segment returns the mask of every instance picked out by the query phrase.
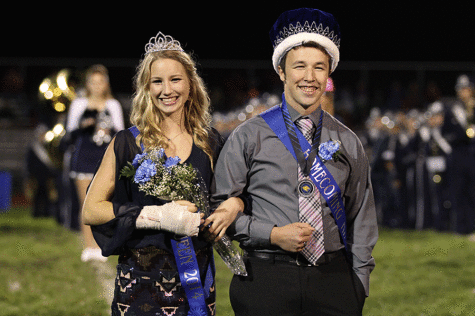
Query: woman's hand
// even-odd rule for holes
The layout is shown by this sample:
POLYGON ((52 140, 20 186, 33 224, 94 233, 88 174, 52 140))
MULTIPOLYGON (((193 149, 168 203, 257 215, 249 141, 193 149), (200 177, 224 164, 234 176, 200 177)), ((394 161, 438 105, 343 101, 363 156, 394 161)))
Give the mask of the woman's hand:
POLYGON ((194 203, 184 200, 177 200, 179 201, 175 201, 175 203, 179 204, 179 205, 187 207, 186 211, 193 213, 197 212, 198 209, 194 203))
MULTIPOLYGON (((194 203, 184 200, 178 200, 174 202, 180 205, 187 207, 187 211, 192 213, 196 213, 198 210, 198 209, 194 203)), ((202 213, 200 213, 200 219, 201 217, 200 224, 201 225, 205 224, 204 223, 204 214, 202 213)))
POLYGON ((232 197, 223 202, 219 206, 204 222, 204 229, 209 225, 208 232, 210 234, 209 239, 216 241, 220 240, 224 236, 227 229, 235 219, 239 212, 244 212, 244 203, 241 199, 236 197, 232 197))
POLYGON ((199 226, 204 222, 202 213, 198 214, 196 212, 196 206, 192 203, 185 201, 178 201, 181 203, 175 202, 170 202, 163 205, 151 205, 143 207, 136 221, 136 229, 149 229, 162 230, 174 233, 178 235, 193 236, 197 236, 199 232, 199 226))

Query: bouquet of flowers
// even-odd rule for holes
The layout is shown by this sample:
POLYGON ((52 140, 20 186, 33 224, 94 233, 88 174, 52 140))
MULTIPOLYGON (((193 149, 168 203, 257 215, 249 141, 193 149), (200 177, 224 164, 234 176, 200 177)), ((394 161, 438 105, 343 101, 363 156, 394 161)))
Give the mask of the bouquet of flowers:
MULTIPOLYGON (((194 203, 200 211, 204 213, 205 217, 210 216, 210 209, 208 200, 208 196, 203 189, 203 181, 199 175, 197 170, 188 164, 179 164, 181 158, 177 157, 166 157, 163 148, 155 149, 139 154, 121 170, 120 177, 126 177, 138 184, 139 190, 147 194, 165 200, 187 200, 194 203)), ((234 274, 246 276, 247 274, 243 260, 237 248, 231 241, 229 237, 225 235, 223 238, 213 244, 214 248, 234 274)))

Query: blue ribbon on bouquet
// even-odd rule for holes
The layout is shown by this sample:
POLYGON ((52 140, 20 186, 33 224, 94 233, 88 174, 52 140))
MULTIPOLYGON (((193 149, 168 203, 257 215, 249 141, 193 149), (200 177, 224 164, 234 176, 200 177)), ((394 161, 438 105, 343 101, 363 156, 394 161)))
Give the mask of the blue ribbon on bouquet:
MULTIPOLYGON (((322 162, 317 154, 312 164, 309 174, 310 178, 318 189, 320 193, 325 199, 332 213, 337 225, 345 247, 348 258, 350 257, 350 252, 347 243, 346 214, 343 202, 341 196, 341 190, 330 172, 322 162)), ((274 132, 296 160, 298 163, 298 158, 295 152, 290 139, 284 116, 290 117, 285 99, 285 95, 282 93, 282 106, 277 105, 262 113, 260 115, 274 132)), ((294 123, 290 127, 294 129, 300 144, 300 150, 304 153, 309 153, 312 147, 294 123)))

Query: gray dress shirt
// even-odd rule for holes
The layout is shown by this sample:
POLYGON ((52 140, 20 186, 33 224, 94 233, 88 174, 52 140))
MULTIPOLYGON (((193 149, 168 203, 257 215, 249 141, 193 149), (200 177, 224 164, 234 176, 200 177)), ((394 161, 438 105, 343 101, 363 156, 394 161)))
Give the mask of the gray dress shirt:
MULTIPOLYGON (((240 242, 241 249, 271 252, 285 252, 280 248, 270 244, 270 235, 273 227, 280 227, 299 221, 299 204, 297 188, 298 180, 298 165, 294 158, 264 120, 260 116, 256 116, 237 127, 228 138, 221 152, 215 168, 215 177, 211 192, 215 192, 211 198, 212 205, 217 205, 230 197, 237 196, 244 192, 248 194, 252 203, 250 212, 240 213, 234 222, 228 229, 228 234, 240 242)), ((332 160, 325 163, 341 190, 346 212, 347 228, 347 241, 352 254, 354 270, 364 285, 367 295, 369 295, 369 275, 376 265, 371 254, 378 237, 378 229, 368 162, 362 144, 354 133, 329 114, 324 112, 320 143, 338 139, 341 143, 341 158, 336 162, 332 160)), ((337 225, 325 200, 321 197, 323 212, 324 244, 326 252, 332 252, 344 248, 337 225)), ((319 108, 308 116, 317 126, 321 111, 319 108)), ((288 105, 289 112, 294 123, 301 115, 288 105)))

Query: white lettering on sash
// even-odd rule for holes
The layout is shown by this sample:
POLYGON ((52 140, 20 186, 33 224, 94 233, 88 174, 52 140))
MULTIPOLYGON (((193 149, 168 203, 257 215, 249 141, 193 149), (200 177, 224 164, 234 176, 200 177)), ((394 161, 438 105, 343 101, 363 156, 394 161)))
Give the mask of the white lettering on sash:
POLYGON ((182 240, 177 244, 177 252, 178 256, 181 260, 180 261, 180 265, 187 264, 193 262, 193 258, 191 254, 192 252, 190 246, 189 241, 187 238, 182 240))
POLYGON ((329 177, 326 177, 327 175, 320 163, 314 163, 314 164, 311 169, 311 172, 312 176, 315 180, 315 181, 321 190, 322 189, 324 194, 327 196, 331 196, 335 191, 335 186, 331 184, 331 181, 329 177))

